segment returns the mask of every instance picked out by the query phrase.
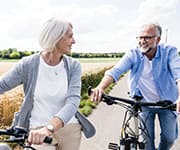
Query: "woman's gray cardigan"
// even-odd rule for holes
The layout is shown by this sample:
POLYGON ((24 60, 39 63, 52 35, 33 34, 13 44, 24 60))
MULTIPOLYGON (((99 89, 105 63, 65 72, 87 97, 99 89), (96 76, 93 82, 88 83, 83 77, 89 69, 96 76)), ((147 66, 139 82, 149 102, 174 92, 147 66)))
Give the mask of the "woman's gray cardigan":
MULTIPOLYGON (((15 113, 14 121, 13 122, 13 126, 18 126, 23 127, 27 129, 29 128, 29 121, 31 113, 31 111, 33 107, 34 94, 36 83, 39 66, 40 54, 35 54, 22 59, 8 72, 1 77, 0 80, 0 94, 1 94, 21 84, 23 84, 24 94, 24 100, 18 113, 15 113)), ((68 85, 68 91, 66 96, 65 99, 66 102, 63 108, 59 110, 59 112, 54 116, 57 116, 62 119, 65 125, 71 118, 74 115, 78 108, 80 100, 81 82, 81 66, 79 62, 72 59, 71 57, 64 55, 63 58, 64 63, 66 71, 67 71, 68 85)), ((58 89, 58 85, 57 83, 57 87, 58 89)))

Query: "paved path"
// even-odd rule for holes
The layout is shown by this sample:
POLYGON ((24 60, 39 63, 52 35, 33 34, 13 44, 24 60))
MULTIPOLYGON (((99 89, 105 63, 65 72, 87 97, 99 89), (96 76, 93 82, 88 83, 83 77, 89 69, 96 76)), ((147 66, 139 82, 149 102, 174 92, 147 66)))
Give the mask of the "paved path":
MULTIPOLYGON (((114 105, 112 106, 108 106, 104 103, 100 103, 98 106, 88 118, 92 121, 92 122, 96 128, 96 135, 90 139, 86 139, 83 134, 81 146, 80 150, 107 150, 108 144, 110 142, 119 143, 120 128, 122 123, 124 109, 119 106, 114 105)), ((128 91, 127 84, 127 76, 125 76, 116 84, 110 94, 114 96, 118 96, 126 98, 128 97, 127 92, 128 91)), ((180 138, 179 138, 174 146, 171 150, 179 150, 180 148, 180 138)), ((157 138, 156 143, 158 143, 160 130, 157 122, 156 124, 156 136, 157 138)), ((180 122, 179 124, 179 132, 180 130, 180 122)))

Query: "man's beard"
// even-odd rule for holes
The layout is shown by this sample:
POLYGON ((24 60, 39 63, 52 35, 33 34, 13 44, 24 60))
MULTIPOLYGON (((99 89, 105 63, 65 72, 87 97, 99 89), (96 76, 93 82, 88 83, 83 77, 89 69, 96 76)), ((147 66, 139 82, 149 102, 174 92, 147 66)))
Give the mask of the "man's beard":
POLYGON ((151 47, 145 47, 147 48, 140 47, 140 51, 144 54, 148 52, 149 50, 150 52, 151 47))
POLYGON ((156 47, 156 42, 154 42, 153 45, 149 46, 148 44, 144 49, 143 46, 139 46, 140 51, 144 54, 149 52, 156 47))

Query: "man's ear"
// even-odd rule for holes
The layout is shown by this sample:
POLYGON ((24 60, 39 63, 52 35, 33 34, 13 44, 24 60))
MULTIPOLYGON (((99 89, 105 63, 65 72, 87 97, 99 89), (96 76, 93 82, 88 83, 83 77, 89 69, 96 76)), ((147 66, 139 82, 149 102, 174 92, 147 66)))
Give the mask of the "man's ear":
POLYGON ((157 44, 160 42, 161 38, 162 37, 158 37, 157 40, 157 44))

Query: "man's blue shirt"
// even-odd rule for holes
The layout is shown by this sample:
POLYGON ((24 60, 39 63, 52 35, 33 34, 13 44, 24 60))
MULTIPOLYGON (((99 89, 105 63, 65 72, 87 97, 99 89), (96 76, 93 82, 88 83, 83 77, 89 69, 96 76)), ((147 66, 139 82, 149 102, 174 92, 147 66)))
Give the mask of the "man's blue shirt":
MULTIPOLYGON (((178 95, 178 91, 176 83, 177 80, 180 80, 180 58, 179 56, 176 48, 172 46, 161 44, 162 45, 158 45, 157 50, 155 56, 152 60, 152 72, 155 83, 156 88, 161 100, 170 100, 174 102, 177 100, 178 95)), ((137 48, 138 49, 132 49, 124 55, 122 59, 118 62, 118 64, 108 71, 106 71, 105 75, 107 75, 111 76, 114 80, 116 82, 122 74, 130 70, 129 83, 130 92, 131 96, 137 95, 141 95, 137 85, 140 77, 142 73, 144 65, 144 56, 141 51, 137 48)))

